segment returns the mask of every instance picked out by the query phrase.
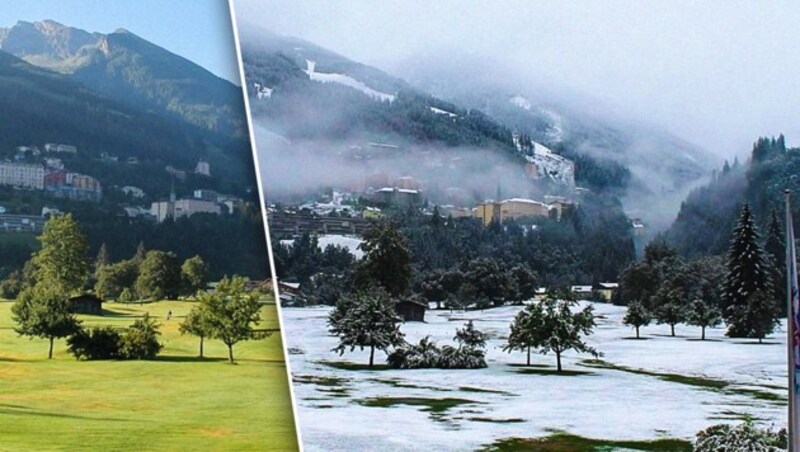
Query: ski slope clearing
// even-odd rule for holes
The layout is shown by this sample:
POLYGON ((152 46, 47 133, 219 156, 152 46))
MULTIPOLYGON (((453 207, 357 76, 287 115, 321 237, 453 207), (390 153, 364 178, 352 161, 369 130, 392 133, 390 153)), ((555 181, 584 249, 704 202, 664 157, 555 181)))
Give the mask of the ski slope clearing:
POLYGON ((315 71, 316 63, 307 59, 307 68, 305 71, 311 80, 323 83, 337 83, 357 90, 376 100, 394 102, 396 95, 381 92, 371 88, 364 83, 346 74, 332 73, 321 73, 315 71))
MULTIPOLYGON (((760 346, 756 341, 725 338, 723 328, 708 329, 706 341, 699 341, 699 328, 678 324, 675 337, 669 337, 669 325, 652 325, 642 329, 642 340, 635 340, 633 330, 621 324, 626 308, 597 303, 598 327, 588 341, 605 355, 597 361, 587 355, 565 354, 563 375, 556 375, 553 355, 532 355, 532 367, 524 367, 525 354, 502 352, 511 320, 522 307, 507 307, 471 312, 428 311, 425 323, 405 323, 401 329, 412 343, 428 334, 442 345, 452 342, 453 333, 469 319, 490 336, 487 346, 488 369, 466 370, 398 370, 379 368, 367 371, 368 351, 349 353, 341 357, 330 351, 338 341, 327 333, 328 307, 282 309, 301 429, 306 450, 475 450, 501 439, 543 437, 558 430, 585 437, 614 440, 692 439, 697 431, 715 423, 738 422, 748 414, 758 423, 777 426, 786 423, 786 370, 785 333, 775 333, 760 346)), ((385 356, 378 354, 375 362, 383 362, 385 356)))

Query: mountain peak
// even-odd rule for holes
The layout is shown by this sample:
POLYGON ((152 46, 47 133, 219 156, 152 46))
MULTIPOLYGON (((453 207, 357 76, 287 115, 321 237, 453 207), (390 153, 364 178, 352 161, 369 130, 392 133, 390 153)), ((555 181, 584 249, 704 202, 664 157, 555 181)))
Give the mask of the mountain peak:
POLYGON ((118 34, 134 34, 128 30, 124 28, 120 27, 121 28, 117 28, 113 33, 118 34))
POLYGON ((33 25, 45 28, 52 29, 67 29, 72 28, 63 24, 52 19, 46 19, 39 22, 34 22, 33 25))
POLYGON ((27 60, 34 58, 46 63, 59 61, 72 57, 84 46, 96 44, 100 36, 96 33, 90 33, 83 30, 67 26, 51 19, 47 19, 38 22, 18 21, 13 27, 0 29, 0 49, 6 52, 27 60))

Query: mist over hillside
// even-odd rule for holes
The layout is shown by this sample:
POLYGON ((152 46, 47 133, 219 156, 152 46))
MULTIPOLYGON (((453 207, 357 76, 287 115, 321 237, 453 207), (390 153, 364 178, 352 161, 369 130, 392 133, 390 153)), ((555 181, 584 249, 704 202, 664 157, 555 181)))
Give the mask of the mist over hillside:
POLYGON ((633 177, 621 198, 629 215, 641 218, 649 227, 652 233, 666 229, 674 219, 681 202, 692 189, 707 181, 713 168, 722 163, 720 158, 652 123, 645 118, 637 118, 589 93, 583 93, 537 78, 536 70, 523 74, 514 71, 500 61, 479 59, 466 55, 448 55, 447 59, 430 53, 397 65, 407 80, 441 98, 471 108, 479 108, 489 116, 510 127, 530 134, 535 139, 555 149, 565 149, 603 161, 613 161, 629 169, 633 177))
POLYGON ((452 198, 437 196, 442 188, 462 188, 468 192, 470 202, 501 196, 540 197, 546 194, 568 194, 569 190, 554 179, 525 180, 525 160, 519 137, 540 143, 575 163, 575 185, 597 191, 609 191, 621 199, 629 216, 645 222, 651 235, 670 226, 685 195, 708 177, 718 160, 707 152, 642 120, 627 118, 587 96, 544 86, 539 82, 505 71, 500 63, 467 58, 421 59, 403 64, 406 80, 351 60, 305 40, 282 36, 245 23, 242 28, 243 58, 261 155, 262 170, 272 174, 265 187, 269 199, 315 191, 322 185, 350 185, 377 172, 388 172, 396 176, 410 176, 436 184, 429 193, 437 203, 453 203, 452 198))

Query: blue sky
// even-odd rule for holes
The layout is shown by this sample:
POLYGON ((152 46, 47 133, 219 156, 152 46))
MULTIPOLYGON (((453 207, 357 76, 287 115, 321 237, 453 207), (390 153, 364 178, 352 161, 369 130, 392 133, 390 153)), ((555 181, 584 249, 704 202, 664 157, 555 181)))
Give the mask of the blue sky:
POLYGON ((0 3, 0 27, 8 27, 20 20, 33 22, 48 19, 91 32, 111 33, 118 28, 124 28, 172 52, 187 58, 219 76, 239 84, 239 75, 227 0, 27 0, 23 1, 4 1, 0 3))

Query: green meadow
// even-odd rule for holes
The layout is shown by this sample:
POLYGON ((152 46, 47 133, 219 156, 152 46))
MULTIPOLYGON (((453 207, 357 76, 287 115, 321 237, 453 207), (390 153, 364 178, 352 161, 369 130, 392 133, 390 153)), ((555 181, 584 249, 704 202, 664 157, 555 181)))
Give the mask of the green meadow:
MULTIPOLYGON (((219 341, 205 340, 205 359, 198 358, 199 338, 179 335, 178 326, 194 303, 185 301, 162 301, 143 305, 104 303, 104 316, 79 316, 85 326, 110 326, 123 328, 146 313, 159 319, 163 349, 154 361, 77 361, 68 351, 64 340, 56 341, 54 359, 47 360, 48 341, 17 336, 10 310, 13 302, 0 302, 0 450, 260 450, 297 450, 289 388, 279 332, 266 339, 239 343, 234 348, 237 364, 228 365, 226 347, 219 341), (169 310, 173 318, 167 320, 169 310)), ((278 329, 278 320, 274 303, 262 307, 260 328, 278 329)))

